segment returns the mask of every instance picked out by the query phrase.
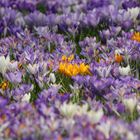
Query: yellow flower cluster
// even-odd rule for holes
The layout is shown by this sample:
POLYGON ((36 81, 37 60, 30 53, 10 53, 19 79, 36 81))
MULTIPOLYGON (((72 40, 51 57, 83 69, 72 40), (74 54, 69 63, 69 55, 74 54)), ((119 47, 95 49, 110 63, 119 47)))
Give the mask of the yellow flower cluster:
POLYGON ((71 55, 68 57, 64 55, 63 55, 61 59, 63 62, 70 62, 74 59, 74 55, 71 55))
POLYGON ((59 71, 64 74, 70 77, 78 75, 91 75, 91 73, 89 69, 89 65, 84 64, 86 63, 76 64, 77 63, 72 64, 71 62, 74 58, 74 57, 72 54, 70 57, 62 56, 61 63, 60 61, 59 67, 59 71))
POLYGON ((131 39, 136 41, 139 42, 140 42, 140 32, 135 32, 132 37, 131 39))

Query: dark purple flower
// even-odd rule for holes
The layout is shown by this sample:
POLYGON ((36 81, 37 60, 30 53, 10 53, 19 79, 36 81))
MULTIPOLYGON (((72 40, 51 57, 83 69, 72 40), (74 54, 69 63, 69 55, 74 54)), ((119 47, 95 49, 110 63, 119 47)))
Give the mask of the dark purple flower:
POLYGON ((8 104, 8 100, 2 97, 0 97, 0 108, 2 108, 8 104))

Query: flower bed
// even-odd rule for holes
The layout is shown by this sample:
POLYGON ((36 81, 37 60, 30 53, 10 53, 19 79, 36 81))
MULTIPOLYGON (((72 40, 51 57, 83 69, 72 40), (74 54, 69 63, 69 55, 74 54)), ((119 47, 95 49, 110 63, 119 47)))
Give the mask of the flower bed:
POLYGON ((1 0, 0 3, 0 92, 0 140, 140 140, 140 45, 140 4, 139 0, 45 0, 1 0))

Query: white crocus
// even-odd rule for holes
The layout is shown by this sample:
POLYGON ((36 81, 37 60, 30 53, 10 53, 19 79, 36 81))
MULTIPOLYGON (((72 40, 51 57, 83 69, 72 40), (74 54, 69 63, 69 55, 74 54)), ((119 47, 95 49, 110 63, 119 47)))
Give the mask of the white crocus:
POLYGON ((82 115, 86 115, 89 119, 89 121, 93 124, 98 123, 100 121, 104 114, 102 109, 96 110, 98 111, 92 110, 88 110, 88 104, 85 104, 82 106, 70 103, 69 104, 65 103, 64 104, 60 106, 60 111, 62 115, 66 117, 71 118, 75 115, 82 116, 82 115))
POLYGON ((134 7, 136 8, 128 8, 128 14, 129 12, 132 20, 133 18, 133 21, 137 21, 136 20, 140 12, 140 8, 138 7, 134 7))
POLYGON ((119 49, 116 49, 115 51, 115 55, 118 54, 119 55, 123 53, 123 50, 119 49))
POLYGON ((79 115, 80 116, 84 114, 86 115, 87 114, 88 106, 87 104, 83 105, 84 106, 80 106, 76 104, 70 103, 66 104, 68 103, 64 103, 64 104, 60 106, 60 110, 61 114, 65 116, 65 117, 69 117, 70 118, 74 116, 75 115, 79 115))
POLYGON ((73 130, 73 127, 75 123, 75 120, 72 118, 66 119, 68 118, 64 118, 62 121, 64 128, 66 128, 68 131, 73 130))
POLYGON ((130 65, 126 66, 128 67, 123 67, 119 66, 119 73, 124 76, 129 75, 131 70, 130 67, 130 65))
POLYGON ((126 135, 127 140, 136 140, 137 138, 137 137, 133 132, 129 131, 128 131, 126 135))
POLYGON ((82 116, 83 115, 87 115, 88 109, 88 104, 84 104, 83 106, 79 106, 79 110, 77 111, 77 115, 82 116))
POLYGON ((106 139, 109 139, 110 135, 111 126, 111 122, 109 121, 105 122, 107 123, 104 122, 99 125, 96 127, 97 129, 98 130, 104 134, 106 139))
POLYGON ((75 104, 71 103, 67 104, 68 103, 64 103, 64 104, 60 106, 60 110, 61 114, 65 116, 66 117, 70 117, 70 118, 74 116, 74 114, 75 116, 79 108, 79 106, 75 104))
POLYGON ((6 72, 9 66, 10 62, 10 57, 8 56, 5 58, 4 56, 0 56, 0 73, 2 73, 4 75, 6 72))
POLYGON ((50 73, 49 77, 50 81, 50 82, 55 83, 56 82, 56 78, 54 73, 50 73))
POLYGON ((27 68, 31 74, 36 74, 38 67, 38 65, 36 64, 32 64, 34 65, 29 64, 27 67, 27 68))
POLYGON ((32 93, 28 93, 24 95, 21 100, 23 102, 30 102, 31 94, 32 93))
POLYGON ((102 118, 104 114, 102 109, 98 109, 100 110, 94 111, 92 110, 87 113, 88 116, 92 124, 98 123, 102 118))
POLYGON ((97 111, 93 110, 88 110, 88 104, 84 104, 83 106, 79 106, 79 109, 76 114, 80 116, 84 115, 88 115, 87 116, 92 124, 98 123, 100 121, 104 114, 102 109, 96 110, 97 111))
POLYGON ((3 131, 7 128, 9 128, 7 127, 11 124, 10 123, 9 121, 6 122, 1 124, 0 131, 0 137, 2 133, 3 135, 3 131))
POLYGON ((129 99, 125 98, 127 99, 123 99, 123 103, 125 106, 130 112, 132 114, 137 105, 137 99, 135 98, 127 98, 129 99))
POLYGON ((45 76, 49 73, 48 67, 46 62, 44 61, 43 60, 40 64, 41 67, 42 65, 42 75, 45 76))

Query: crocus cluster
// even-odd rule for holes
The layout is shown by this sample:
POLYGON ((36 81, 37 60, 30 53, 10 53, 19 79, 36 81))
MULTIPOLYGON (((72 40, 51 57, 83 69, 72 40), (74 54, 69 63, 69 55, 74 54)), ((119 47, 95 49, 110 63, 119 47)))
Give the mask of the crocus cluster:
POLYGON ((75 63, 74 64, 70 62, 72 61, 74 56, 72 54, 71 56, 67 58, 66 56, 62 56, 62 62, 60 62, 59 67, 59 69, 57 69, 61 72, 60 73, 67 75, 65 76, 70 76, 70 77, 78 75, 86 75, 90 74, 89 67, 89 65, 87 65, 84 63, 79 64, 79 65, 75 63))
POLYGON ((140 140, 140 0, 25 0, 0 0, 0 93, 0 140, 140 140))

